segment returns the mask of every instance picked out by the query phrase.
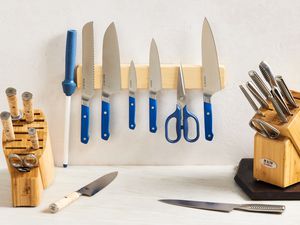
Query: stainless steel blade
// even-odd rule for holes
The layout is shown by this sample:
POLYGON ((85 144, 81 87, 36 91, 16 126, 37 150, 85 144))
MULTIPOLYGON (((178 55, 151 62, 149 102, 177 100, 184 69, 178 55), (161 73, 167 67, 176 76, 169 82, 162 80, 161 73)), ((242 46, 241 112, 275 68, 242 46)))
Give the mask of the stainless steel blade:
POLYGON ((80 193, 85 196, 92 196, 104 188, 108 185, 115 179, 118 174, 118 172, 114 172, 107 174, 99 178, 87 185, 78 190, 77 192, 80 193))
POLYGON ((149 87, 150 95, 155 95, 160 91, 162 87, 161 80, 161 71, 159 55, 158 50, 156 43, 154 39, 152 39, 150 48, 149 67, 149 87))
POLYGON ((204 95, 206 95, 210 96, 221 89, 221 83, 220 76, 219 65, 216 47, 212 31, 211 30, 210 26, 206 18, 205 19, 203 23, 202 34, 202 73, 203 87, 203 91, 204 95))
POLYGON ((102 91, 102 95, 107 96, 108 96, 120 90, 121 88, 121 75, 120 60, 118 40, 115 25, 114 23, 111 23, 105 32, 103 42, 103 47, 102 66, 103 80, 102 91))
POLYGON ((135 66, 133 61, 131 61, 129 71, 129 94, 132 96, 134 96, 137 89, 137 82, 136 71, 135 66))
POLYGON ((183 107, 184 106, 185 98, 185 89, 184 78, 182 66, 180 63, 179 72, 178 70, 177 86, 177 101, 180 105, 181 106, 183 107))
POLYGON ((87 101, 93 96, 94 92, 94 37, 93 26, 93 22, 88 22, 90 23, 85 24, 82 30, 82 99, 83 101, 87 101))

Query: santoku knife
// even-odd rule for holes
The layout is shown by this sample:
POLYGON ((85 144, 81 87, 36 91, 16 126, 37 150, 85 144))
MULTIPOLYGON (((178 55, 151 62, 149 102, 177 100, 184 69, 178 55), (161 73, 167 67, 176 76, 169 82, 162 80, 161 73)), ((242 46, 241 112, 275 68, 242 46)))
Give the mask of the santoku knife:
POLYGON ((114 23, 111 23, 105 32, 103 42, 102 70, 103 75, 102 96, 102 105, 101 122, 102 120, 101 129, 101 139, 108 140, 110 136, 110 104, 109 100, 111 95, 121 90, 121 75, 120 60, 118 40, 115 25, 114 23))
POLYGON ((49 208, 51 213, 55 213, 67 206, 76 200, 81 196, 86 196, 90 197, 94 195, 100 191, 112 182, 116 177, 118 173, 119 172, 114 172, 107 174, 99 178, 87 185, 83 187, 77 191, 71 193, 60 200, 54 203, 50 204, 49 208))
POLYGON ((205 18, 203 23, 202 36, 202 78, 203 88, 204 110, 205 134, 206 140, 211 141, 214 137, 212 126, 212 112, 211 97, 213 94, 221 89, 221 83, 220 76, 218 59, 216 47, 212 31, 209 24, 207 19, 205 18))
POLYGON ((135 111, 136 107, 135 98, 135 93, 137 88, 136 71, 135 66, 133 61, 131 61, 129 71, 129 128, 131 129, 135 129, 136 125, 135 120, 135 111))
POLYGON ((285 205, 279 205, 257 204, 241 204, 219 203, 212 202, 192 201, 186 200, 166 199, 162 199, 161 202, 169 204, 174 205, 192 208, 199 209, 210 210, 214 211, 229 212, 235 209, 236 210, 240 210, 252 212, 272 213, 276 213, 279 214, 283 213, 285 209, 285 205))

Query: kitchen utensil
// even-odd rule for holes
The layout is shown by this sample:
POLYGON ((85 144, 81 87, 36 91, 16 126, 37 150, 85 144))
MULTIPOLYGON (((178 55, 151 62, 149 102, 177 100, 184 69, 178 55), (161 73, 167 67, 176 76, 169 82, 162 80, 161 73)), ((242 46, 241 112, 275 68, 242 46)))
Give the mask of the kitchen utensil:
POLYGON ((64 122, 65 120, 64 129, 64 139, 63 162, 63 167, 67 167, 68 165, 69 140, 70 119, 71 115, 71 97, 74 92, 75 92, 76 88, 76 84, 74 81, 75 64, 76 60, 76 52, 77 34, 76 30, 68 30, 67 33, 66 45, 65 60, 65 78, 63 82, 62 83, 63 90, 66 96, 65 101, 65 111, 64 122))
POLYGON ((239 85, 240 88, 246 98, 250 104, 251 106, 257 114, 264 116, 264 115, 257 106, 256 104, 246 90, 242 85, 239 85))
POLYGON ((272 139, 277 139, 280 135, 280 131, 268 123, 260 119, 252 118, 249 123, 250 127, 256 131, 263 136, 272 139))
POLYGON ((116 92, 120 91, 121 87, 121 75, 120 60, 118 40, 115 25, 114 23, 111 23, 105 32, 103 42, 102 70, 103 74, 102 98, 102 111, 101 116, 102 120, 101 129, 101 139, 108 140, 110 136, 110 128, 109 130, 110 124, 110 96, 116 92))
POLYGON ((29 129, 28 127, 28 132, 30 139, 30 140, 32 144, 32 149, 39 149, 39 141, 37 132, 35 128, 31 127, 29 129))
POLYGON ((29 172, 31 168, 33 168, 38 166, 38 161, 37 157, 33 154, 20 155, 16 154, 9 154, 8 157, 9 162, 11 166, 18 170, 20 172, 29 172))
POLYGON ((259 92, 256 88, 254 84, 250 81, 246 83, 246 85, 248 89, 258 102, 260 103, 261 107, 268 110, 269 108, 269 106, 267 102, 259 92))
POLYGON ((278 85, 280 89, 282 94, 283 94, 283 96, 287 102, 288 102, 290 106, 294 108, 298 108, 299 107, 290 91, 285 82, 283 78, 281 77, 283 76, 276 76, 275 78, 278 85))
POLYGON ((14 88, 10 87, 6 89, 6 93, 8 101, 10 111, 12 120, 20 120, 22 118, 22 114, 18 107, 18 103, 16 95, 17 94, 17 90, 14 88))
POLYGON ((235 210, 239 210, 252 212, 271 213, 276 213, 280 214, 284 212, 286 206, 282 205, 278 205, 260 204, 242 204, 220 203, 213 202, 193 201, 186 200, 166 199, 162 199, 161 202, 169 204, 174 205, 192 208, 199 209, 210 210, 214 211, 229 212, 235 209, 235 210))
POLYGON ((81 196, 86 196, 90 197, 94 195, 100 191, 113 181, 116 177, 118 173, 119 172, 114 172, 107 174, 99 178, 87 185, 83 187, 77 191, 71 193, 60 200, 49 205, 50 212, 55 213, 67 206, 76 200, 81 196))
POLYGON ((2 123, 3 127, 3 131, 5 135, 5 139, 8 141, 12 141, 15 140, 15 135, 12 122, 11 114, 8 112, 4 111, 2 112, 1 112, 0 116, 2 123))
POLYGON ((268 100, 270 100, 275 110, 276 111, 278 116, 281 121, 281 122, 285 123, 288 122, 287 118, 284 113, 281 107, 278 102, 273 96, 272 90, 271 89, 271 94, 269 95, 268 100))
POLYGON ((250 77, 261 92, 265 97, 266 99, 271 95, 270 91, 267 87, 263 81, 260 77, 255 71, 252 70, 248 72, 248 73, 250 77))
POLYGON ((137 87, 137 82, 135 66, 133 61, 131 61, 129 71, 129 129, 135 129, 136 125, 135 120, 135 111, 136 107, 135 98, 135 94, 137 87))
POLYGON ((89 123, 90 119, 89 118, 90 100, 94 94, 94 40, 93 21, 85 24, 82 30, 82 94, 81 117, 81 143, 87 144, 89 140, 89 123))
POLYGON ((24 108, 23 111, 26 122, 30 123, 34 121, 34 116, 32 100, 33 96, 32 93, 28 92, 24 92, 22 95, 23 105, 24 108))
POLYGON ((157 130, 157 95, 160 91, 162 87, 161 80, 161 74, 160 61, 157 47, 156 43, 154 39, 152 39, 150 48, 149 67, 149 128, 150 132, 155 133, 157 130))
POLYGON ((212 118, 212 109, 211 98, 213 94, 221 89, 221 84, 219 66, 217 52, 213 34, 207 19, 205 18, 203 23, 202 34, 202 70, 203 88, 204 110, 205 134, 206 140, 210 141, 213 139, 212 118))
POLYGON ((178 142, 181 138, 181 130, 183 130, 183 134, 184 138, 187 142, 194 142, 198 140, 199 136, 199 122, 197 118, 193 113, 189 112, 186 104, 185 97, 185 90, 183 73, 182 66, 180 65, 178 74, 177 89, 177 101, 176 108, 175 112, 168 116, 165 123, 165 136, 168 142, 173 143, 174 143, 178 142), (176 134, 177 134, 175 139, 170 138, 168 130, 169 130, 169 122, 173 119, 177 120, 176 121, 176 134), (195 133, 197 135, 193 138, 189 138, 189 126, 188 121, 189 117, 195 121, 196 127, 196 129, 195 133))

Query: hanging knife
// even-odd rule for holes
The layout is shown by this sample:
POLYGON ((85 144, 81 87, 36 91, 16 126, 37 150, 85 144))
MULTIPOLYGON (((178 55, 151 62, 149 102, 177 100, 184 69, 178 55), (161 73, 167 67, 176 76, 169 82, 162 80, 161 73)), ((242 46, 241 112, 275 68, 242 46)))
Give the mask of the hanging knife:
POLYGON ((85 24, 82 31, 82 95, 81 118, 81 143, 87 144, 89 140, 89 110, 90 104, 89 100, 93 97, 94 91, 94 41, 93 22, 88 22, 90 23, 85 24))
POLYGON ((220 76, 218 59, 216 47, 212 31, 206 17, 203 23, 202 36, 202 72, 203 94, 204 102, 205 134, 205 138, 210 141, 213 139, 212 114, 211 96, 216 92, 221 89, 221 83, 220 76))
POLYGON ((262 108, 267 109, 269 109, 269 106, 267 102, 261 95, 256 88, 254 84, 250 81, 246 83, 246 85, 248 89, 255 98, 260 104, 262 108))
POLYGON ((99 178, 87 185, 83 187, 77 191, 71 193, 60 200, 54 203, 50 204, 49 208, 51 213, 56 213, 76 200, 81 196, 85 196, 90 197, 94 195, 100 191, 112 182, 116 177, 118 173, 119 172, 113 172, 108 174, 107 174, 99 178))
POLYGON ((299 107, 291 93, 284 80, 282 77, 283 76, 276 76, 275 78, 278 85, 283 95, 283 96, 285 99, 289 104, 291 106, 294 108, 298 108, 299 107))
POLYGON ((102 68, 103 77, 102 94, 102 109, 101 118, 102 122, 101 127, 101 139, 108 140, 110 136, 110 104, 109 100, 111 95, 121 90, 121 75, 120 60, 118 40, 115 25, 114 23, 111 23, 105 32, 103 42, 102 68))
POLYGON ((240 88, 246 98, 250 104, 252 108, 253 108, 256 113, 262 116, 264 116, 264 115, 259 109, 251 97, 246 90, 242 85, 239 85, 240 88))
POLYGON ((135 120, 135 108, 136 110, 135 101, 135 94, 137 87, 136 73, 135 66, 133 61, 131 61, 129 71, 129 128, 131 129, 135 129, 136 125, 135 120))
POLYGON ((161 84, 161 74, 160 61, 157 46, 154 39, 152 39, 151 44, 150 50, 149 69, 149 128, 150 132, 155 133, 157 130, 157 100, 156 98, 158 93, 161 89, 162 85, 161 84))

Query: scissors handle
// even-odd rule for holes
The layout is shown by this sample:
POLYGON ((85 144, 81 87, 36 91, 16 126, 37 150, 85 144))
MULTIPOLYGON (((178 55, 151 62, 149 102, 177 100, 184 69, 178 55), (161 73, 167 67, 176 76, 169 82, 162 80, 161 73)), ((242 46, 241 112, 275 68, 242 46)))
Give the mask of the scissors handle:
POLYGON ((176 108, 176 110, 170 115, 167 118, 165 124, 165 136, 167 141, 171 143, 175 143, 179 141, 181 137, 181 109, 179 105, 177 103, 176 108), (174 139, 169 138, 169 132, 168 134, 169 128, 169 121, 174 118, 176 119, 176 131, 177 137, 174 139))
POLYGON ((188 111, 187 106, 184 106, 183 111, 183 134, 186 141, 192 143, 192 142, 196 142, 199 138, 200 134, 199 129, 199 122, 196 116, 192 113, 188 111), (196 129, 196 136, 193 138, 189 138, 188 132, 189 134, 188 123, 188 119, 191 118, 195 121, 196 129))

